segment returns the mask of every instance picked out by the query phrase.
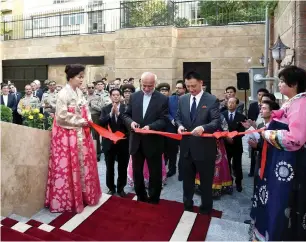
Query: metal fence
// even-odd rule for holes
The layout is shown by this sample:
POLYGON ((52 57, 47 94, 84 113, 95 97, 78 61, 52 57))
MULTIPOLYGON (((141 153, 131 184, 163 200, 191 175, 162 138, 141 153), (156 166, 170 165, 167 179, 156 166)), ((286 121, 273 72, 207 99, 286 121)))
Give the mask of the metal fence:
POLYGON ((265 15, 265 5, 252 2, 238 6, 236 1, 197 1, 193 0, 189 1, 172 1, 150 0, 148 1, 126 1, 118 2, 118 7, 108 8, 106 4, 96 5, 91 5, 78 8, 34 14, 30 16, 14 16, 12 19, 1 22, 1 28, 4 40, 17 39, 38 38, 52 36, 59 36, 89 34, 112 32, 122 28, 146 27, 159 26, 168 26, 185 27, 215 25, 231 25, 257 23, 264 23, 265 15))

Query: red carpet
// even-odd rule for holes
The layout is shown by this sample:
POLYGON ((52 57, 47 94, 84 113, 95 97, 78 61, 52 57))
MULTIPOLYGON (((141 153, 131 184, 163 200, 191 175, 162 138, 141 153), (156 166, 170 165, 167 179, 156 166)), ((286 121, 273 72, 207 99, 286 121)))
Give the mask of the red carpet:
MULTIPOLYGON (((31 219, 27 224, 33 226, 22 233, 9 228, 18 222, 7 218, 1 221, 2 240, 27 240, 28 237, 21 236, 28 236, 41 240, 49 241, 54 240, 70 240, 79 241, 83 240, 122 241, 169 241, 174 233, 179 232, 176 229, 184 212, 183 204, 175 201, 161 200, 159 205, 155 205, 133 201, 134 194, 129 194, 127 198, 123 199, 115 196, 110 197, 107 201, 71 232, 65 231, 59 228, 72 218, 76 214, 72 213, 63 213, 49 224, 54 227, 49 233, 39 228, 41 223, 31 219), (12 234, 9 230, 15 231, 12 234)), ((194 223, 192 222, 193 226, 188 236, 188 241, 204 241, 207 233, 211 217, 207 215, 203 215, 197 214, 194 223)), ((221 217, 222 212, 213 210, 212 216, 221 217)))

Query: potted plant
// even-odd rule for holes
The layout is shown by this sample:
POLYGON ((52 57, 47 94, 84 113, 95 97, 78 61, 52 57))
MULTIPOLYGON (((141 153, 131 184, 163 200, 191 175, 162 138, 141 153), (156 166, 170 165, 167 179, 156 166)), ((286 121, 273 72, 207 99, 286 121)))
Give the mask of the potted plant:
POLYGON ((39 112, 39 109, 35 108, 37 109, 32 109, 28 110, 26 109, 22 111, 23 123, 26 126, 34 128, 43 129, 44 129, 44 115, 39 112))

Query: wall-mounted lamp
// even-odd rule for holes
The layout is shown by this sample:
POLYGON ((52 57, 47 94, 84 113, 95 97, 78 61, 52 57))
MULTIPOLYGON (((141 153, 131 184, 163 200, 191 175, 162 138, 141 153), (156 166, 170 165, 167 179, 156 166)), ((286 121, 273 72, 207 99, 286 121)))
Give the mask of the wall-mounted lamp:
POLYGON ((278 69, 288 66, 292 65, 295 56, 295 52, 293 48, 293 53, 291 61, 284 65, 281 65, 281 62, 285 59, 286 55, 286 50, 290 48, 283 43, 280 38, 280 36, 278 36, 278 38, 273 47, 271 48, 272 52, 272 56, 274 60, 278 63, 278 69))

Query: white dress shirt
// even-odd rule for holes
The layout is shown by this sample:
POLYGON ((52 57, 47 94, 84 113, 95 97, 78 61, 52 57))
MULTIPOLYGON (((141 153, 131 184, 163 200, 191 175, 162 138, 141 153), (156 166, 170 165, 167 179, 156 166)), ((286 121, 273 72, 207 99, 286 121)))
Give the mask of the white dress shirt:
POLYGON ((3 96, 3 101, 5 106, 9 105, 8 104, 8 95, 3 95, 2 98, 3 96))
POLYGON ((190 111, 194 100, 194 96, 196 99, 196 107, 198 107, 198 105, 202 96, 204 92, 203 89, 200 93, 195 96, 191 95, 190 96, 190 111))
POLYGON ((232 120, 234 120, 235 116, 236 110, 233 112, 228 111, 228 118, 230 121, 231 115, 232 113, 232 120))
MULTIPOLYGON (((119 114, 120 114, 119 109, 120 111, 120 102, 117 106, 119 114)), ((115 117, 116 123, 118 118, 118 117, 116 114, 115 117)), ((110 112, 110 116, 112 119, 112 112, 110 112)))
POLYGON ((144 118, 147 111, 147 109, 149 105, 152 95, 152 93, 146 94, 148 93, 144 93, 143 102, 143 118, 144 118))

